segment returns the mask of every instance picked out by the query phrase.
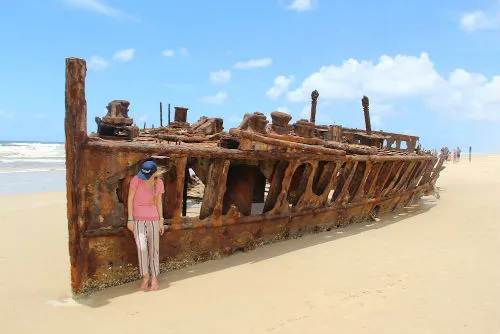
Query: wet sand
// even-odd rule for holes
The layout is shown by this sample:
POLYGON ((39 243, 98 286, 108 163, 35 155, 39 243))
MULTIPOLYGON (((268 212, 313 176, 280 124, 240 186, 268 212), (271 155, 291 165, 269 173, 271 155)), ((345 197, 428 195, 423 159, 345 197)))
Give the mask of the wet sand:
POLYGON ((384 216, 380 220, 283 242, 161 275, 161 290, 156 292, 139 292, 137 282, 99 292, 84 301, 74 302, 70 296, 65 193, 44 193, 0 196, 0 297, 0 316, 2 333, 232 333, 440 333, 500 333, 500 327, 500 171, 500 156, 474 156, 471 164, 464 157, 459 164, 448 163, 438 182, 441 198, 427 197, 422 204, 397 213, 384 216))

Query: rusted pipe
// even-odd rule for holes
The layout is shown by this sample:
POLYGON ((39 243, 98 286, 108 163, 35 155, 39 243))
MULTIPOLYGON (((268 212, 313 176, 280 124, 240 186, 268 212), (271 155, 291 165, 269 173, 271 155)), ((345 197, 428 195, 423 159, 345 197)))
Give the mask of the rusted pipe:
POLYGON ((162 109, 162 102, 160 102, 160 127, 164 126, 163 125, 162 109))
POLYGON ((170 103, 168 105, 168 124, 169 126, 171 122, 170 117, 171 119, 171 114, 170 103))
POLYGON ((316 110, 317 104, 317 100, 319 96, 319 94, 317 90, 314 90, 311 94, 311 100, 312 98, 311 106, 310 121, 311 123, 315 123, 316 110))
POLYGON ((369 109, 369 100, 367 96, 363 96, 362 101, 362 106, 363 108, 365 121, 366 129, 367 134, 371 134, 371 127, 369 109))

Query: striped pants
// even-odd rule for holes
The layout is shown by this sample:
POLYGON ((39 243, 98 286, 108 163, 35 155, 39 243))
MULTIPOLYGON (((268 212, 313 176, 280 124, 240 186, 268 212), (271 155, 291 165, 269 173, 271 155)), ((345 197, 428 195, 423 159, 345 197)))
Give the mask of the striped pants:
POLYGON ((142 277, 150 273, 153 278, 158 276, 160 272, 159 263, 159 221, 145 221, 137 220, 135 223, 134 235, 137 247, 140 272, 141 276, 142 277))

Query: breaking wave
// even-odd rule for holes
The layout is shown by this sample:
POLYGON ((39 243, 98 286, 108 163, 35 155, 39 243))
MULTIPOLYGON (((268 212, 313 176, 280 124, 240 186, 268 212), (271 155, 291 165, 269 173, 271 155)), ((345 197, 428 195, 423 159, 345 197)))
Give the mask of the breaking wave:
POLYGON ((25 172, 35 172, 46 171, 65 170, 65 147, 64 143, 51 143, 29 142, 0 142, 0 173, 25 172))

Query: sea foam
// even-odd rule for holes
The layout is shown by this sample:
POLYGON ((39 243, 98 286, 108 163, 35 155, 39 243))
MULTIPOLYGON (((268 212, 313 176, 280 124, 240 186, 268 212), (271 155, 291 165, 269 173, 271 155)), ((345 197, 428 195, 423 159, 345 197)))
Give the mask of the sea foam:
POLYGON ((65 147, 63 143, 17 142, 0 142, 0 173, 25 172, 60 171, 65 169, 65 147))

